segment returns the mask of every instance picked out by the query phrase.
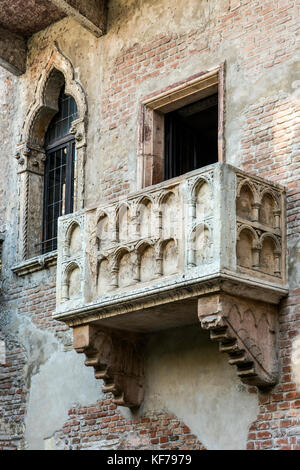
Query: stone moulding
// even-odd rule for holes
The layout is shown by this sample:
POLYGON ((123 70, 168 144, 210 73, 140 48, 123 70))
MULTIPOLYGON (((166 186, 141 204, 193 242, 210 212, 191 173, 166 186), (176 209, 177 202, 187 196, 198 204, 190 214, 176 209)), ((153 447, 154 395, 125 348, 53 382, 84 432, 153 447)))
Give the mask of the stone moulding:
POLYGON ((57 262, 57 252, 52 252, 44 255, 38 256, 13 266, 12 271, 20 277, 48 268, 52 266, 56 266, 57 262))
MULTIPOLYGON (((117 331, 125 337, 130 334, 142 335, 164 329, 194 324, 210 331, 212 339, 220 342, 220 350, 229 353, 229 363, 237 365, 239 378, 246 383, 264 388, 273 385, 277 379, 276 339, 277 323, 276 306, 287 293, 286 277, 285 192, 283 187, 245 173, 225 163, 217 163, 131 194, 124 200, 104 204, 62 217, 59 221, 57 285, 57 307, 54 318, 63 321, 76 330, 82 327, 92 326, 101 331, 117 331)), ((120 397, 121 385, 105 390, 117 390, 116 396, 120 397)), ((111 351, 115 350, 114 336, 111 332, 111 351)), ((108 383, 121 383, 110 377, 108 383)), ((100 352, 104 343, 98 342, 100 352)), ((131 376, 124 368, 124 375, 131 376)), ((124 399, 124 403, 130 403, 130 399, 124 399)), ((122 383, 126 389, 130 385, 122 383)))

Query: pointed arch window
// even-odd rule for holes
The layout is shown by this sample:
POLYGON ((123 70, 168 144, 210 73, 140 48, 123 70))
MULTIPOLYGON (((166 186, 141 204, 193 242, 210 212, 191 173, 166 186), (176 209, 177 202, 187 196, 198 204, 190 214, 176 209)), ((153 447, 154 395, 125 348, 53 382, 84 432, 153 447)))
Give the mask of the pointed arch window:
POLYGON ((77 119, 77 106, 73 97, 65 94, 65 88, 63 85, 59 97, 59 110, 52 120, 47 130, 45 137, 45 145, 46 157, 44 179, 44 198, 43 221, 42 248, 43 254, 57 249, 57 222, 59 217, 72 212, 74 203, 74 189, 76 185, 75 163, 76 159, 76 152, 74 135, 70 133, 72 122, 77 119))

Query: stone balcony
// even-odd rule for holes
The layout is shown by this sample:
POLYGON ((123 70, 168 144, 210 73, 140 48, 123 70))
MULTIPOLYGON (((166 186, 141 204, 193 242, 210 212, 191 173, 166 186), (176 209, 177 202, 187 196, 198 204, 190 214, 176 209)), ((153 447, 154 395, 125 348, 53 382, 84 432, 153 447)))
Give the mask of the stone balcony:
POLYGON ((95 367, 96 377, 105 379, 106 391, 113 391, 118 404, 137 406, 142 401, 142 366, 140 350, 144 334, 158 330, 194 324, 210 331, 211 339, 219 341, 220 350, 229 354, 229 363, 237 366, 239 375, 244 382, 264 387, 276 383, 277 366, 276 351, 277 305, 286 292, 285 192, 282 187, 245 173, 227 164, 218 163, 130 194, 126 199, 104 204, 62 217, 59 221, 57 282, 57 309, 54 317, 74 328, 75 349, 79 352, 85 352, 88 358, 87 364, 95 367), (121 358, 128 357, 127 365, 120 366, 121 358), (123 385, 126 375, 130 383, 123 385))

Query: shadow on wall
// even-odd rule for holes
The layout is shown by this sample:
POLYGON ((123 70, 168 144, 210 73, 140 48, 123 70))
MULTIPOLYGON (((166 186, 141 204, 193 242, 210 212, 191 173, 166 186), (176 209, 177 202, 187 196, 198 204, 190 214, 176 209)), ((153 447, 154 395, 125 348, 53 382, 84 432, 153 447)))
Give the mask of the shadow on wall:
MULTIPOLYGON (((237 377, 235 368, 230 367, 226 359, 218 350, 218 346, 210 341, 207 334, 197 326, 172 330, 155 334, 150 338, 145 351, 146 363, 146 389, 145 400, 141 408, 134 416, 129 409, 117 408, 125 418, 129 419, 142 417, 147 411, 172 413, 185 423, 203 444, 207 449, 245 449, 249 427, 256 418, 258 411, 257 395, 249 393, 237 377)), ((73 352, 55 351, 45 364, 40 366, 39 372, 32 376, 29 400, 26 419, 26 439, 29 449, 44 449, 45 439, 49 439, 68 420, 68 410, 79 403, 85 405, 97 403, 101 396, 101 381, 95 381, 92 369, 84 366, 84 358, 73 352)))
POLYGON ((147 346, 146 361, 146 394, 141 413, 151 410, 161 409, 173 413, 184 422, 209 450, 246 449, 246 445, 249 426, 256 419, 258 411, 257 395, 249 393, 247 387, 243 385, 236 375, 236 370, 228 364, 226 357, 219 352, 218 345, 211 342, 206 332, 194 326, 183 329, 175 329, 171 331, 153 335, 147 346))

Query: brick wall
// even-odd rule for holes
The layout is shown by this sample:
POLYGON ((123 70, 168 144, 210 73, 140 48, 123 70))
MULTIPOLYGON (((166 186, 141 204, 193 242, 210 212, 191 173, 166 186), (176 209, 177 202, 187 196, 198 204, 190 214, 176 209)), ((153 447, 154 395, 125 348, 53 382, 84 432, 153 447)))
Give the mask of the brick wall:
MULTIPOLYGON (((198 29, 182 34, 157 35, 148 44, 137 44, 130 48, 122 50, 111 68, 107 68, 100 108, 100 120, 103 133, 108 133, 112 139, 118 128, 129 126, 132 119, 137 127, 139 113, 139 102, 142 98, 140 90, 143 83, 153 80, 158 84, 160 78, 176 74, 176 70, 184 70, 195 58, 198 63, 196 73, 204 70, 200 63, 210 63, 210 67, 217 65, 227 57, 219 54, 222 41, 230 39, 233 48, 239 43, 237 64, 233 65, 243 71, 243 80, 247 83, 255 82, 258 76, 270 68, 291 59, 295 45, 298 14, 296 10, 296 2, 288 0, 274 0, 263 2, 245 0, 240 3, 240 7, 229 10, 226 1, 219 17, 210 18, 203 31, 198 29)), ((123 161, 118 154, 118 163, 105 170, 102 177, 101 192, 103 198, 109 199, 126 194, 129 188, 128 171, 128 162, 125 157, 123 161)), ((284 99, 278 112, 285 114, 284 99)), ((231 68, 230 58, 227 58, 227 66, 231 68)), ((154 91, 158 91, 162 87, 158 86, 154 91)), ((270 111, 267 105, 268 114, 270 119, 270 111)))
MULTIPOLYGON (((0 450, 13 450, 22 448, 24 444, 24 422, 29 395, 30 387, 30 376, 32 371, 28 369, 29 360, 28 356, 29 352, 20 344, 16 340, 13 335, 1 333, 0 329, 0 340, 3 340, 5 344, 5 362, 0 364, 0 450)), ((58 340, 62 341, 67 348, 71 347, 69 335, 66 337, 65 333, 68 329, 65 324, 56 321, 51 317, 55 309, 56 287, 50 275, 48 283, 33 283, 28 287, 22 286, 25 280, 19 280, 19 284, 11 284, 9 292, 6 292, 5 299, 11 302, 18 301, 18 307, 17 312, 19 316, 29 318, 38 329, 50 331, 56 336, 58 340)), ((8 315, 4 310, 2 319, 6 316, 8 321, 8 315)))
POLYGON ((47 282, 41 282, 38 277, 28 284, 25 280, 21 278, 10 285, 8 293, 6 292, 4 300, 10 302, 17 301, 18 303, 17 313, 22 316, 30 318, 36 327, 42 330, 47 330, 53 332, 53 334, 59 338, 63 338, 64 334, 63 334, 68 328, 64 323, 54 320, 52 315, 56 307, 56 273, 52 274, 48 271, 47 282))
POLYGON ((300 326, 300 312, 299 308, 300 300, 300 288, 290 292, 290 296, 282 302, 279 320, 280 324, 279 333, 279 343, 280 379, 278 385, 269 392, 264 393, 258 392, 259 404, 259 413, 256 420, 251 426, 249 431, 247 448, 256 450, 263 449, 296 450, 300 450, 300 391, 296 391, 296 385, 293 381, 291 373, 291 357, 292 341, 295 336, 299 334, 300 326))
MULTIPOLYGON (((240 46, 237 66, 242 70, 244 81, 254 83, 258 75, 271 68, 290 59, 294 48, 296 27, 298 22, 295 12, 296 2, 289 0, 272 0, 265 2, 243 0, 239 8, 224 11, 206 25, 205 31, 195 30, 182 34, 157 35, 148 44, 137 44, 129 49, 123 49, 112 65, 102 93, 99 118, 102 131, 112 137, 132 120, 137 127, 141 85, 146 81, 156 80, 159 84, 159 77, 165 77, 188 66, 192 58, 198 58, 198 72, 202 70, 200 61, 214 65, 225 59, 219 51, 224 39, 238 40, 240 46)), ((296 153, 299 131, 296 125, 296 102, 283 92, 260 100, 246 109, 239 157, 243 169, 250 172, 285 185, 287 189, 288 242, 292 242, 299 233, 299 157, 296 153)), ((141 418, 134 420, 125 420, 109 399, 89 407, 83 406, 69 410, 69 419, 55 437, 58 446, 69 450, 87 447, 96 442, 103 448, 112 444, 114 449, 133 448, 203 449, 202 445, 181 421, 175 416, 164 413, 147 413, 141 418)), ((300 426, 299 417, 300 395, 291 375, 291 343, 300 329, 300 289, 293 289, 281 305, 279 338, 280 382, 271 392, 258 393, 259 405, 259 414, 249 430, 248 449, 300 449, 300 426)), ((7 342, 7 361, 1 366, 0 389, 0 418, 5 420, 6 430, 0 430, 0 448, 17 448, 23 435, 22 426, 26 409, 27 389, 23 379, 26 356, 24 349, 10 338, 7 342), (1 439, 5 433, 10 436, 9 440, 1 439)), ((55 306, 55 284, 52 278, 45 284, 32 281, 30 287, 25 287, 22 280, 11 286, 4 300, 13 301, 18 300, 18 314, 28 316, 38 328, 51 331, 62 340, 66 329, 64 325, 53 320, 51 316, 55 306)), ((101 191, 104 198, 109 199, 128 192, 130 186, 126 154, 102 174, 101 191)))
POLYGON ((205 448, 195 435, 192 434, 189 428, 174 415, 163 412, 147 412, 143 417, 131 420, 125 419, 120 413, 116 405, 113 404, 111 398, 104 401, 99 401, 96 405, 87 407, 80 407, 69 410, 69 420, 64 424, 62 431, 55 433, 55 443, 58 448, 66 450, 78 450, 88 448, 103 449, 124 450, 151 449, 156 450, 160 449, 187 450, 205 450, 205 448))
POLYGON ((12 338, 4 337, 0 332, 0 339, 5 341, 5 359, 4 363, 0 364, 0 450, 16 450, 22 445, 24 428, 23 428, 26 409, 27 388, 25 384, 24 375, 24 369, 26 362, 26 351, 12 338))

